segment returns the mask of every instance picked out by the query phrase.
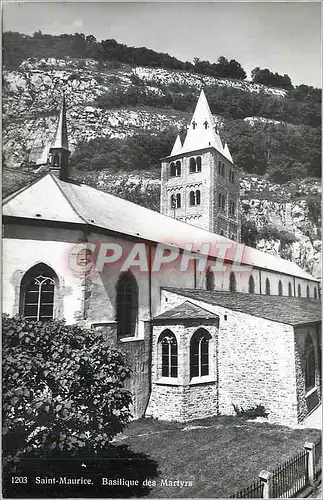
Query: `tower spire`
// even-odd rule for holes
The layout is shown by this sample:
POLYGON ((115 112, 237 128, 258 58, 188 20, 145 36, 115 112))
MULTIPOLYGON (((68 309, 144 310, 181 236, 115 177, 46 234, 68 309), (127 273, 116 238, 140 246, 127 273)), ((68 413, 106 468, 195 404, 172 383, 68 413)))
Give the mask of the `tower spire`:
POLYGON ((182 145, 179 133, 177 136, 171 152, 170 156, 172 156, 176 155, 181 152, 182 146, 182 145))
POLYGON ((54 139, 51 146, 49 150, 51 157, 51 164, 50 168, 52 173, 58 177, 63 180, 67 180, 68 172, 67 172, 70 153, 68 146, 67 122, 66 115, 66 100, 63 92, 62 98, 62 102, 56 131, 54 139))
POLYGON ((187 133, 181 152, 189 152, 209 147, 213 147, 223 155, 223 147, 217 130, 215 127, 214 119, 208 104, 204 91, 202 89, 191 121, 187 133))

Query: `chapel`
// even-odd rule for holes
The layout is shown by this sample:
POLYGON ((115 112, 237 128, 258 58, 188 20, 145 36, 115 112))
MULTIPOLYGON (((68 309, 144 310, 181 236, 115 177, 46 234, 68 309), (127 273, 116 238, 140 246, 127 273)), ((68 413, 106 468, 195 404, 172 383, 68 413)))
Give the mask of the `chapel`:
POLYGON ((241 244, 241 217, 238 166, 234 164, 228 145, 222 143, 218 128, 202 90, 183 142, 178 135, 169 155, 161 160, 161 207, 158 213, 71 179, 69 175, 69 155, 67 111, 64 97, 56 131, 51 145, 42 161, 45 173, 30 185, 11 194, 3 202, 3 312, 33 320, 65 319, 68 324, 77 323, 87 328, 102 329, 111 343, 118 345, 125 354, 133 371, 129 384, 133 397, 133 416, 182 421, 222 414, 235 414, 236 409, 264 406, 270 422, 295 425, 316 408, 321 399, 320 282, 294 263, 241 244))

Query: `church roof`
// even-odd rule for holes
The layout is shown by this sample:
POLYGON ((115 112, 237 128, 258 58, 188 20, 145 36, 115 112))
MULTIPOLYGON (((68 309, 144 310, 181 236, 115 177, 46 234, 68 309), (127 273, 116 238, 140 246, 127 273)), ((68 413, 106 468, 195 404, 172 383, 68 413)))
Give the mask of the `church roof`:
POLYGON ((256 294, 225 292, 213 291, 209 291, 198 289, 187 289, 163 287, 164 290, 178 294, 187 298, 197 300, 209 304, 220 306, 224 308, 278 322, 296 326, 298 325, 321 321, 321 316, 320 303, 314 299, 279 296, 258 295, 256 294))
POLYGON ((160 321, 163 320, 172 320, 176 321, 178 320, 201 319, 217 319, 219 316, 203 308, 188 301, 185 302, 175 307, 160 314, 154 318, 154 322, 156 320, 160 321))
POLYGON ((226 142, 225 144, 223 153, 224 155, 229 161, 233 163, 233 160, 228 146, 226 142))
MULTIPOLYGON (((177 246, 183 249, 185 244, 197 244, 210 243, 209 255, 216 258, 218 254, 218 248, 214 248, 216 244, 231 242, 233 247, 236 243, 229 239, 148 209, 141 206, 83 184, 63 181, 48 173, 29 186, 5 198, 3 208, 3 215, 25 219, 68 222, 93 226, 93 231, 97 228, 124 235, 151 242, 177 246)), ((316 281, 318 281, 294 263, 249 247, 245 246, 242 258, 244 264, 316 281)))
POLYGON ((66 108, 66 104, 65 95, 63 95, 62 103, 59 118, 57 127, 54 140, 52 144, 51 145, 51 149, 54 148, 63 149, 61 148, 68 150, 68 136, 67 131, 66 108))

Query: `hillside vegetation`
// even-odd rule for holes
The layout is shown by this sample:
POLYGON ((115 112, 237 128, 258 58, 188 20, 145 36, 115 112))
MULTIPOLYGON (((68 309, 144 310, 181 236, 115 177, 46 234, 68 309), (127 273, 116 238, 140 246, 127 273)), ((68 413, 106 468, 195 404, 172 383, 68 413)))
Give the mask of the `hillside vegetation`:
POLYGON ((71 177, 153 209, 159 210, 160 158, 169 155, 177 133, 184 137, 201 88, 205 91, 222 139, 228 142, 235 163, 241 170, 241 190, 244 239, 252 245, 295 261, 316 275, 319 271, 320 231, 319 178, 321 174, 321 91, 304 85, 277 87, 277 78, 256 67, 251 83, 242 75, 233 77, 235 64, 220 57, 217 63, 202 64, 197 60, 186 65, 166 54, 159 54, 144 48, 130 48, 113 41, 98 42, 82 35, 63 35, 56 37, 35 33, 33 37, 14 33, 4 33, 3 112, 3 185, 5 193, 10 193, 45 172, 35 164, 45 147, 53 141, 62 91, 66 94, 69 141, 71 152, 71 177), (270 80, 270 88, 261 82, 266 78, 270 80), (94 52, 103 46, 105 51, 94 52))

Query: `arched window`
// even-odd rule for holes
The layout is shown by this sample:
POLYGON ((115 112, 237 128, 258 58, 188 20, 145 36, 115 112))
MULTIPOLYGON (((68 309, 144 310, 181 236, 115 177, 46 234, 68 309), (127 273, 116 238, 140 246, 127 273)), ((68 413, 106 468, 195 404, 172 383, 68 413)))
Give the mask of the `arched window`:
POLYGON ((201 158, 199 155, 196 159, 197 169, 198 172, 201 172, 202 163, 201 158))
POLYGON ((279 280, 278 287, 278 294, 279 296, 283 296, 283 286, 281 280, 279 280))
POLYGON ((176 171, 175 164, 173 161, 170 165, 170 174, 172 177, 176 175, 176 171))
POLYGON ((226 164, 222 163, 221 170, 221 175, 224 176, 225 176, 225 165, 226 164))
POLYGON ((220 192, 218 195, 218 206, 221 207, 222 205, 222 195, 220 192))
POLYGON ((298 297, 301 297, 302 295, 301 289, 301 285, 299 283, 298 286, 298 297))
POLYGON ((315 360, 314 347, 312 339, 310 335, 308 335, 305 344, 305 384, 306 392, 315 387, 315 360))
POLYGON ((310 298, 310 290, 308 284, 306 290, 307 298, 310 298))
POLYGON ((222 209, 225 209, 225 197, 226 196, 222 195, 222 209))
POLYGON ((317 299, 317 290, 315 286, 314 291, 314 298, 317 299))
POLYGON ((253 276, 251 275, 249 278, 249 292, 250 294, 254 294, 255 292, 255 284, 253 276))
POLYGON ((190 204, 191 206, 198 205, 201 203, 201 194, 200 190, 195 190, 197 191, 191 191, 189 195, 190 204))
POLYGON ((265 291, 266 295, 270 295, 270 282, 268 278, 266 278, 265 287, 265 291))
POLYGON ((181 176, 181 163, 178 159, 178 161, 176 161, 175 170, 175 175, 177 176, 181 176))
POLYGON ((181 206, 181 197, 180 193, 175 194, 177 195, 173 194, 171 196, 171 208, 173 209, 180 208, 181 206))
POLYGON ((128 272, 122 274, 118 281, 116 289, 116 315, 118 336, 122 336, 123 337, 128 336, 132 337, 135 336, 138 316, 138 286, 135 278, 129 270, 128 272))
POLYGON ((192 173, 196 172, 197 165, 196 164, 196 159, 193 157, 191 157, 189 161, 190 171, 190 173, 192 173))
POLYGON ((45 264, 38 264, 26 272, 21 282, 20 293, 20 313, 24 318, 29 320, 46 321, 50 320, 54 318, 54 307, 55 289, 58 284, 58 279, 53 269, 45 264))
POLYGON ((288 294, 289 296, 293 296, 292 289, 292 285, 289 281, 288 288, 288 294))
POLYGON ((214 289, 214 275, 213 270, 212 272, 210 268, 209 267, 206 271, 206 290, 211 291, 215 290, 214 289))
POLYGON ((236 292, 236 280, 234 272, 232 272, 230 273, 229 282, 229 288, 230 292, 236 292))
POLYGON ((161 373, 162 377, 178 377, 178 348, 176 338, 173 332, 167 329, 160 336, 158 342, 161 347, 161 373))
POLYGON ((190 377, 200 377, 209 375, 209 340, 211 339, 211 335, 205 329, 201 328, 195 332, 191 339, 190 344, 190 377))

